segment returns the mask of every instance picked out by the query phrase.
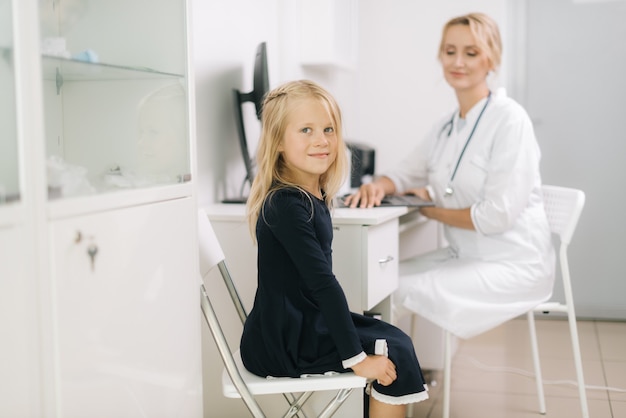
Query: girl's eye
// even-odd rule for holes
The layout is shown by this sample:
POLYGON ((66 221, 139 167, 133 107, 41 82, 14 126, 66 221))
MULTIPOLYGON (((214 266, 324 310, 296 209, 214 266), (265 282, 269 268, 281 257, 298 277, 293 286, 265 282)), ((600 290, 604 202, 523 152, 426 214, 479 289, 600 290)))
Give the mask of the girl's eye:
POLYGON ((302 128, 301 132, 307 134, 312 132, 312 129, 308 127, 304 127, 306 128, 302 128))
POLYGON ((455 51, 453 50, 447 50, 446 49, 445 54, 450 56, 455 54, 455 51))
POLYGON ((328 127, 324 129, 324 132, 327 133, 332 133, 334 132, 334 128, 332 127, 328 127))
POLYGON ((475 57, 479 54, 477 52, 473 51, 469 51, 465 54, 467 54, 467 56, 471 57, 475 57))

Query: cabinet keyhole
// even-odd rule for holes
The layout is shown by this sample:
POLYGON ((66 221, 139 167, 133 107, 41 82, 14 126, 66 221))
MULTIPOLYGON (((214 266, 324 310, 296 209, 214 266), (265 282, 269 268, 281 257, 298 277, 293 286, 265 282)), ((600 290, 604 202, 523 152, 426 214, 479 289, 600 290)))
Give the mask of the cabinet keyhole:
POLYGON ((95 269, 95 259, 98 252, 98 247, 94 244, 90 244, 87 249, 87 253, 90 258, 92 273, 95 269))

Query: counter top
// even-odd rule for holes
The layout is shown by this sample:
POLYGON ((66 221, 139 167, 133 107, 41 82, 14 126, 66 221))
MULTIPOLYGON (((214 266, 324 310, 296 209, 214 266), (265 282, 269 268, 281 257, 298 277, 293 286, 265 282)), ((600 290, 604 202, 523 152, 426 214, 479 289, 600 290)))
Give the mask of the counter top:
MULTIPOLYGON (((333 223, 339 225, 357 224, 362 225, 377 225, 399 217, 407 213, 408 211, 407 207, 378 207, 366 209, 335 208, 332 213, 333 223)), ((229 204, 217 203, 208 205, 203 208, 211 220, 230 221, 242 221, 245 217, 245 204, 229 204)))

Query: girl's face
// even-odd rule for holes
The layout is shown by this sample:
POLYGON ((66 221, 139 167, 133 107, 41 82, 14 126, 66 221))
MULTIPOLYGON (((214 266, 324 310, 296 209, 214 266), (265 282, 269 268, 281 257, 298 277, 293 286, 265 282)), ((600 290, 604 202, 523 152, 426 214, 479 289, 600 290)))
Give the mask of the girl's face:
POLYGON ((320 101, 312 98, 296 100, 291 106, 283 139, 278 149, 282 155, 293 181, 311 191, 316 193, 319 189, 319 177, 326 172, 336 159, 337 155, 338 139, 328 110, 320 101))
POLYGON ((457 91, 471 90, 477 87, 481 87, 486 84, 487 73, 493 68, 486 54, 478 48, 474 37, 469 27, 465 25, 453 25, 447 29, 444 37, 443 48, 440 54, 440 58, 445 78, 449 85, 457 91))

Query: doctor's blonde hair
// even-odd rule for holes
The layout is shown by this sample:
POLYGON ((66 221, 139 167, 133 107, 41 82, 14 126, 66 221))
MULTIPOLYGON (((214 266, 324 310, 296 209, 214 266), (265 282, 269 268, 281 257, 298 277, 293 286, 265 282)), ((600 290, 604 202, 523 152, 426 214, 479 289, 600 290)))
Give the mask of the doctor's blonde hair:
POLYGON ((477 47, 485 53, 494 71, 498 69, 501 63, 502 51, 502 44, 500 32, 497 24, 492 18, 485 14, 481 13, 471 13, 453 18, 446 23, 443 28, 439 49, 439 58, 444 52, 444 42, 446 33, 449 28, 456 25, 463 25, 468 26, 477 43, 477 47))
POLYGON ((291 106, 295 100, 310 99, 316 100, 325 107, 330 117, 337 139, 337 155, 335 160, 324 174, 320 175, 320 186, 324 192, 324 201, 328 207, 332 207, 333 199, 341 187, 347 176, 348 166, 346 146, 343 140, 341 111, 334 97, 322 87, 314 82, 307 80, 298 80, 285 83, 269 92, 263 100, 261 123, 262 127, 257 153, 257 173, 252 184, 247 203, 247 212, 249 227, 253 240, 255 240, 256 223, 261 213, 265 200, 270 198, 275 191, 284 188, 296 188, 302 190, 300 186, 290 180, 290 174, 279 148, 284 138, 286 129, 291 113, 291 106))

